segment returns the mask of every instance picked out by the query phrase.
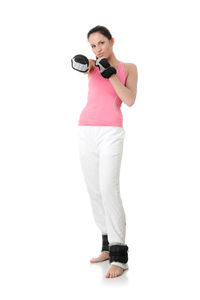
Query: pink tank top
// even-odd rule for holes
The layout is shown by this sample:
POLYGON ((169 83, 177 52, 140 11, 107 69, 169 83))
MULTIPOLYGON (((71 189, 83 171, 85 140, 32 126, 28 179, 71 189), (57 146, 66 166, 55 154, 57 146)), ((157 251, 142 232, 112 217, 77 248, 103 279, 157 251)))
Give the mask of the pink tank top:
MULTIPOLYGON (((114 126, 123 127, 123 118, 122 114, 121 109, 122 100, 118 96, 116 92, 109 79, 104 78, 100 73, 99 69, 96 65, 91 72, 88 79, 88 98, 87 103, 81 113, 79 120, 79 125, 100 126, 114 126)), ((125 70, 123 62, 119 62, 116 75, 119 80, 125 85, 127 74, 125 70)))

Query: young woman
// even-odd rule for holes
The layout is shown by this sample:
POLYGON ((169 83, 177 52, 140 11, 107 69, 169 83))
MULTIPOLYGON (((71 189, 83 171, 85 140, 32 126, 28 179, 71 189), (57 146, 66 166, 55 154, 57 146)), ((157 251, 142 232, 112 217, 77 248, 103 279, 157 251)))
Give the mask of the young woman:
POLYGON ((122 103, 130 107, 134 104, 137 90, 137 68, 135 64, 131 63, 125 63, 117 59, 113 51, 114 39, 111 35, 110 31, 104 26, 96 26, 88 32, 87 37, 93 52, 97 60, 89 59, 88 82, 88 100, 86 105, 80 115, 78 132, 80 160, 83 173, 90 199, 95 221, 101 232, 102 238, 102 248, 99 256, 90 260, 91 263, 101 262, 109 259, 110 265, 105 277, 110 278, 121 275, 128 267, 127 263, 128 259, 128 247, 125 243, 126 223, 126 218, 121 198, 119 181, 125 131, 123 127, 123 117, 120 107, 122 103), (114 70, 107 78, 102 75, 102 71, 96 62, 104 57, 114 70))

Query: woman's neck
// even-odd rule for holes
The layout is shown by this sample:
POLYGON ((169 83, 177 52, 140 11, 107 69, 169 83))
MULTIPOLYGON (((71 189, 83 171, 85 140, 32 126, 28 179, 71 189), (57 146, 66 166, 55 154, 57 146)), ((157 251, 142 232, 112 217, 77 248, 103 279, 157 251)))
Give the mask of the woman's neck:
POLYGON ((107 59, 111 66, 115 67, 116 68, 117 68, 120 62, 119 59, 118 61, 114 55, 112 56, 107 59))

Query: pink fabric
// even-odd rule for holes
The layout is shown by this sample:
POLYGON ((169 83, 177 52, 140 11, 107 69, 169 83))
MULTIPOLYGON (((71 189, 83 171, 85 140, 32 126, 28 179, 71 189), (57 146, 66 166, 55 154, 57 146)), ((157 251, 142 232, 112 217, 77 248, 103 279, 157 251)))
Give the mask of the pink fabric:
MULTIPOLYGON (((88 98, 87 103, 81 113, 79 120, 79 125, 100 126, 114 126, 123 127, 123 118, 121 110, 121 106, 122 102, 116 93, 109 79, 107 79, 101 76, 99 68, 96 65, 93 70, 90 74, 88 80, 88 98)), ((127 74, 125 70, 123 62, 119 62, 116 75, 119 80, 125 85, 127 74)))

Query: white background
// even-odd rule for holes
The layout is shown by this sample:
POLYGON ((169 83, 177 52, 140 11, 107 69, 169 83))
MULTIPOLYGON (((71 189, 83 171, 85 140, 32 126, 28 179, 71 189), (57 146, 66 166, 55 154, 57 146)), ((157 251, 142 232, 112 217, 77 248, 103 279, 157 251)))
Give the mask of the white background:
POLYGON ((11 1, 7 0, 0 3, 0 194, 0 300, 15 299, 80 299, 106 299, 158 299, 200 299, 199 283, 200 279, 199 203, 200 151, 199 133, 200 123, 200 109, 199 74, 200 70, 199 19, 198 1, 159 0, 145 1, 58 1, 11 1), (116 279, 105 279, 108 263, 89 264, 90 258, 99 254, 101 247, 100 231, 95 225, 85 184, 79 161, 77 128, 80 114, 87 101, 87 76, 71 69, 71 58, 77 54, 83 54, 90 58, 96 59, 87 40, 87 32, 96 25, 107 26, 115 40, 113 51, 119 61, 136 63, 138 70, 138 90, 135 104, 131 107, 121 104, 126 132, 120 179, 121 194, 127 218, 127 228, 126 241, 129 247, 129 270, 116 279))

